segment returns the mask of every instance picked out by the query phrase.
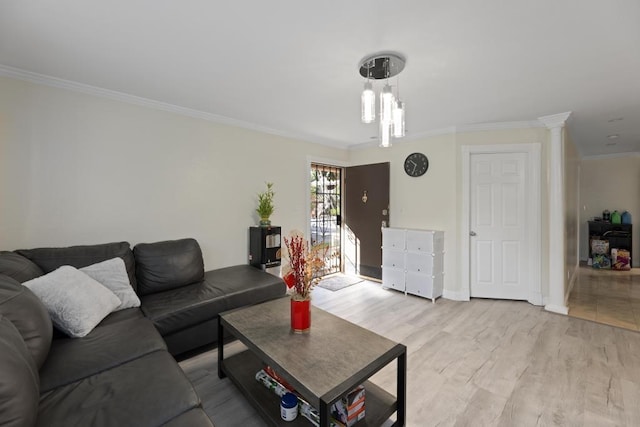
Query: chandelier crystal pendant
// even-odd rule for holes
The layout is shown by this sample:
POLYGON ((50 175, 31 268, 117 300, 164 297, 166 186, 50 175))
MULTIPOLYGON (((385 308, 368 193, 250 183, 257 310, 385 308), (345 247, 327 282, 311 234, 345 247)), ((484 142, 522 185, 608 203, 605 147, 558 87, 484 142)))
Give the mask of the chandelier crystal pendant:
POLYGON ((405 124, 404 113, 405 111, 404 107, 404 103, 398 99, 393 110, 393 118, 392 122, 393 126, 393 134, 392 132, 394 138, 400 138, 405 136, 405 124))
POLYGON ((362 97, 361 101, 362 105, 362 123, 371 123, 375 121, 375 93, 373 90, 373 84, 368 80, 365 84, 364 89, 362 93, 362 97))
POLYGON ((384 87, 380 97, 380 119, 382 122, 386 122, 390 123, 393 118, 393 112, 395 101, 391 86, 387 83, 384 87))
POLYGON ((375 121, 376 117, 375 105, 376 97, 371 80, 387 80, 379 96, 380 100, 379 121, 379 138, 381 147, 391 147, 391 139, 405 137, 405 105, 399 98, 396 85, 396 96, 394 96, 392 87, 389 83, 390 78, 396 76, 405 68, 405 58, 396 53, 381 53, 365 58, 360 64, 360 76, 367 78, 361 98, 362 123, 371 123, 375 121))
POLYGON ((379 130, 380 146, 386 148, 391 146, 392 122, 387 122, 380 120, 379 130))

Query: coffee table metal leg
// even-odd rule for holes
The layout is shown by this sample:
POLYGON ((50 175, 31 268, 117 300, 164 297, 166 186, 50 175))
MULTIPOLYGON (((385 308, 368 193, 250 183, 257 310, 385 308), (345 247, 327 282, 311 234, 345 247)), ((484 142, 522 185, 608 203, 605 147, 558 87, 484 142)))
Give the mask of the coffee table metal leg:
POLYGON ((406 413, 406 348, 401 355, 397 359, 397 419, 395 424, 399 426, 403 426, 407 423, 405 419, 406 413))
POLYGON ((224 357, 224 351, 223 328, 222 323, 220 318, 218 318, 218 357, 218 377, 221 379, 226 377, 225 373, 224 373, 222 368, 222 364, 224 357))
POLYGON ((320 399, 320 404, 319 411, 320 419, 319 426, 322 427, 329 427, 330 412, 330 408, 328 404, 322 399, 320 399))

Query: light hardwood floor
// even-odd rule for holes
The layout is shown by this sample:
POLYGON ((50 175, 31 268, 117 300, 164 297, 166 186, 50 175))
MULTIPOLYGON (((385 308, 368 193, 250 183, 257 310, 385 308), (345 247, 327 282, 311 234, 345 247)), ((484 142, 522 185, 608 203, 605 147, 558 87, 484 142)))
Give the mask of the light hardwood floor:
POLYGON ((640 268, 635 268, 628 271, 596 270, 583 264, 579 269, 577 280, 570 294, 568 302, 570 316, 595 321, 601 323, 633 330, 640 331, 640 268))
MULTIPOLYGON (((427 300, 384 289, 377 283, 367 281, 336 292, 318 288, 313 291, 315 305, 408 346, 407 419, 410 426, 640 426, 640 333, 547 312, 525 302, 474 299, 470 303, 439 299, 435 305, 427 300)), ((217 427, 242 426, 263 426, 261 419, 228 379, 218 380, 215 349, 180 362, 182 367, 199 391, 205 409, 217 427)), ((375 374, 372 381, 395 394, 395 364, 375 374)), ((236 342, 228 346, 230 352, 242 350, 242 345, 236 342)), ((336 349, 335 357, 340 357, 340 349, 336 349)))

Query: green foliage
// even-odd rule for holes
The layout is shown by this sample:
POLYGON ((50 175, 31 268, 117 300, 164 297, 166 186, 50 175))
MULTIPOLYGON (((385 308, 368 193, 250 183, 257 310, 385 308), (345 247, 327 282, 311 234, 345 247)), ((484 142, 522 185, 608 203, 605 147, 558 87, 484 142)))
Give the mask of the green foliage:
POLYGON ((258 194, 258 206, 256 210, 261 219, 264 218, 268 218, 271 216, 275 209, 273 201, 275 194, 273 190, 273 183, 267 182, 266 183, 267 190, 263 192, 258 194))

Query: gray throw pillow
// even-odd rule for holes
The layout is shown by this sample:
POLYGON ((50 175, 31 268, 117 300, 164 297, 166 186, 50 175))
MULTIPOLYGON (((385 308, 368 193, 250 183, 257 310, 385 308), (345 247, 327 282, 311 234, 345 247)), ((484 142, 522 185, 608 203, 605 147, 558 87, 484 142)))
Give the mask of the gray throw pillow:
POLYGON ((50 273, 24 283, 43 303, 47 309, 55 326, 72 337, 81 337, 85 336, 110 313, 121 304, 120 299, 110 290, 84 273, 71 266, 63 266, 50 273))
POLYGON ((126 308, 139 307, 141 303, 138 297, 131 286, 124 261, 119 257, 101 262, 85 267, 78 269, 82 272, 86 274, 110 290, 120 299, 121 303, 114 311, 118 311, 126 308))

